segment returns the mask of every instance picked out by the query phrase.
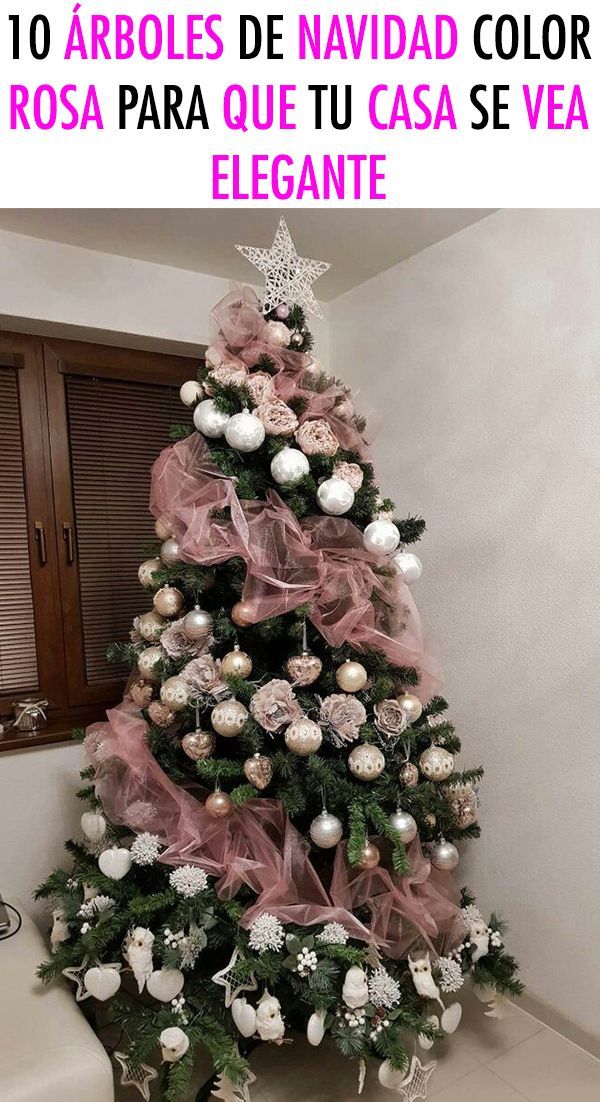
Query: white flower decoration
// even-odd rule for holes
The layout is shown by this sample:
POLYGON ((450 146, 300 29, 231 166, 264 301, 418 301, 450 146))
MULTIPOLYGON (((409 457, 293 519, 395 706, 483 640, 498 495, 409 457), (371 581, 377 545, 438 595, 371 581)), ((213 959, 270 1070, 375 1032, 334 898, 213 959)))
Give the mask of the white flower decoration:
POLYGON ((185 898, 192 898, 204 891, 208 888, 208 878, 204 870, 192 865, 184 865, 170 872, 169 880, 171 887, 179 894, 185 898))
POLYGON ((349 939, 349 934, 345 927, 340 923, 334 922, 325 925, 321 933, 317 935, 316 940, 324 944, 337 945, 345 945, 349 939))
POLYGON ((250 927, 249 947, 261 954, 269 950, 277 952, 281 949, 284 943, 284 931, 281 922, 271 914, 266 912, 257 917, 250 927))
POLYGON ((391 976, 383 966, 380 966, 371 973, 368 980, 369 999, 376 1006, 390 1008, 400 1001, 401 995, 401 990, 399 985, 395 979, 391 976))
POLYGON ((451 956, 439 958, 436 962, 436 967, 440 973, 439 988, 446 993, 453 993, 459 991, 462 987, 464 983, 464 976, 462 970, 460 961, 451 956))
POLYGON ((146 832, 136 836, 130 848, 131 858, 134 863, 141 866, 152 865, 157 858, 160 852, 161 844, 158 836, 146 832))

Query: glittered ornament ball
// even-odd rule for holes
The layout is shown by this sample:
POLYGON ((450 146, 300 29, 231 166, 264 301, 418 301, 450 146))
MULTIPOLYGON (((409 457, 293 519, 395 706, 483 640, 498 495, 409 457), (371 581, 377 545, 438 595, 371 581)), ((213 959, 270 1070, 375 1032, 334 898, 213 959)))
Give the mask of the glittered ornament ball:
POLYGON ((153 603, 155 611, 164 617, 171 618, 179 614, 183 607, 184 601, 183 594, 177 589, 171 586, 164 586, 155 593, 153 599, 153 603))
POLYGON ((153 583, 154 574, 161 569, 162 565, 160 558, 150 558, 143 562, 138 569, 138 578, 142 586, 146 588, 150 587, 153 583))
POLYGON ((352 750, 348 759, 348 765, 353 775, 364 781, 370 781, 378 778, 385 768, 385 757, 379 748, 371 744, 361 744, 352 750))
POLYGON ((160 679, 160 675, 157 668, 164 658, 164 654, 159 646, 151 646, 140 652, 137 658, 138 669, 141 675, 147 680, 152 681, 156 681, 160 679))
POLYGON ((180 550, 179 544, 177 540, 173 538, 169 538, 161 544, 160 555, 163 562, 167 565, 173 565, 179 560, 180 550))
POLYGON ((207 638, 213 627, 213 617, 206 611, 197 606, 185 615, 183 622, 183 628, 187 638, 193 641, 201 641, 207 638))
POLYGON ((225 437, 228 444, 236 450, 245 453, 253 452, 261 446, 265 438, 265 429, 260 419, 246 410, 232 416, 229 420, 225 429, 225 437))
POLYGON ((419 772, 417 767, 412 763, 407 761, 400 767, 399 774, 400 783, 406 788, 415 787, 419 782, 419 772))
POLYGON ((297 655, 288 659, 286 663, 286 671, 295 686, 307 686, 315 682, 322 672, 322 661, 316 656, 304 651, 301 655, 297 655))
POLYGON ((312 822, 309 829, 310 837, 314 844, 320 848, 326 849, 334 847, 341 840, 343 833, 343 826, 341 822, 335 815, 331 814, 326 810, 323 810, 312 822))
POLYGON ((198 404, 195 408, 193 416, 194 426, 201 434, 210 439, 216 439, 220 438, 224 435, 226 427, 230 419, 230 415, 219 410, 212 399, 206 399, 198 404))
POLYGON ((190 688, 187 682, 182 678, 178 676, 173 676, 165 681, 162 685, 160 691, 161 702, 174 711, 181 711, 188 705, 190 688))
POLYGON ((372 843, 368 840, 366 840, 361 850, 358 862, 359 867, 364 870, 372 869, 378 866, 380 861, 380 852, 377 846, 372 843))
POLYGON ((209 757, 213 753, 216 746, 216 738, 213 732, 207 732, 199 729, 185 735, 182 740, 182 749, 189 758, 194 761, 202 761, 209 757))
POLYGON ((338 685, 344 692, 353 693, 360 691, 366 686, 368 678, 367 672, 365 668, 361 663, 347 659, 336 671, 336 680, 338 685))
POLYGON ((139 617, 138 628, 140 634, 145 641, 150 642, 157 642, 166 625, 166 621, 160 614, 155 611, 150 611, 143 614, 139 617))
POLYGON ((317 493, 317 499, 320 509, 327 515, 339 516, 348 512, 354 504, 354 492, 349 483, 339 477, 331 477, 320 484, 317 493))
POLYGON ((216 705, 211 714, 211 722, 216 732, 224 737, 234 737, 240 734, 248 717, 248 711, 241 702, 232 699, 223 701, 216 705))
POLYGON ((418 831, 417 824, 412 815, 400 809, 398 809, 390 815, 390 824, 394 830, 398 833, 403 844, 409 844, 416 836, 418 831))
POLYGON ((235 805, 228 794, 220 791, 216 791, 209 795, 205 803, 205 809, 211 818, 216 819, 226 818, 233 812, 235 805))
POLYGON ((243 768, 246 779, 257 789, 262 790, 267 787, 273 776, 273 766, 270 758, 257 752, 251 757, 245 760, 243 768))
POLYGON ((397 701, 401 708, 409 723, 412 723, 419 719, 423 711, 423 707, 419 698, 413 694, 407 693, 403 693, 397 697, 397 701))
POLYGON ((231 620, 239 627, 245 627, 250 626, 253 622, 251 605, 247 602, 240 600, 233 607, 231 611, 231 620))
POLYGON ((310 464, 308 458, 298 448, 284 447, 272 459, 270 468, 272 477, 277 484, 285 486, 293 486, 300 482, 310 471, 310 464))
POLYGON ((240 677, 244 679, 248 677, 252 670, 252 661, 249 655, 242 651, 237 643, 233 650, 227 653, 223 658, 221 664, 221 670, 223 675, 240 677))
POLYGON ((454 768, 454 756, 442 747, 433 745, 427 748, 421 755, 419 761, 421 771, 426 778, 431 781, 438 782, 446 780, 451 774, 454 768))
POLYGON ((300 757, 304 757, 316 752, 322 744, 322 733, 318 724, 304 715, 293 721, 287 728, 285 732, 285 742, 288 749, 300 757))
POLYGON ((442 838, 431 846, 429 854, 432 865, 439 870, 447 871, 451 871, 455 869, 459 862, 459 854, 457 848, 451 843, 442 838))

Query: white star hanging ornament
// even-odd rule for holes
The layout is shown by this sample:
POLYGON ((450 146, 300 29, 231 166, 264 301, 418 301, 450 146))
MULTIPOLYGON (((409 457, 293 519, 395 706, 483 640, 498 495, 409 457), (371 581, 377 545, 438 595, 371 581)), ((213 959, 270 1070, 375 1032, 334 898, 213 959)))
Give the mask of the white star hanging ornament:
POLYGON ((156 1069, 143 1063, 139 1064, 133 1064, 130 1059, 129 1055, 115 1051, 113 1054, 116 1061, 120 1064, 122 1071, 120 1082, 121 1086, 131 1086, 136 1088, 140 1093, 146 1102, 150 1102, 150 1082, 158 1078, 158 1073, 156 1069))
POLYGON ((239 1084, 235 1084, 222 1072, 217 1078, 210 1096, 219 1099, 223 1102, 251 1102, 249 1087, 256 1081, 256 1077, 248 1067, 243 1073, 242 1079, 239 1084))
POLYGON ((254 973, 250 976, 248 982, 237 984, 235 980, 235 969, 239 956, 239 951, 236 947, 228 964, 223 969, 212 976, 213 983, 225 987, 225 1005, 228 1009, 240 993, 244 991, 254 991, 258 989, 258 985, 254 973))
POLYGON ((62 975, 73 982, 76 986, 75 998, 77 1002, 83 1001, 91 996, 91 993, 86 990, 84 982, 84 976, 88 969, 89 965, 89 959, 85 958, 79 966, 68 967, 62 970, 62 975))
POLYGON ((298 305, 306 312, 322 318, 323 316, 312 289, 312 284, 332 266, 328 262, 299 257, 284 218, 279 223, 273 244, 270 249, 236 244, 236 249, 252 263, 266 277, 262 303, 262 309, 265 314, 269 313, 281 304, 298 305))
POLYGON ((427 1099, 428 1082, 437 1064, 436 1060, 426 1065, 422 1065, 418 1057, 415 1054, 412 1058, 410 1068, 408 1073, 404 1080, 400 1084, 398 1089, 405 1102, 413 1102, 417 1099, 427 1099))

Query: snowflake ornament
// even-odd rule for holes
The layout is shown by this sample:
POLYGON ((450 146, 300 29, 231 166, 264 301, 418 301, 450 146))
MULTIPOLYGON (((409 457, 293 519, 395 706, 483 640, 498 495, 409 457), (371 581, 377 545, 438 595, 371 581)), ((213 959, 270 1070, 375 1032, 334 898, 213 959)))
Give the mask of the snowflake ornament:
POLYGON ((161 844, 157 835, 146 832, 136 835, 136 837, 131 845, 130 852, 132 860, 136 865, 145 866, 153 864, 156 860, 160 852, 161 844))
POLYGON ((460 959, 456 959, 454 956, 440 957, 435 964, 440 973, 440 978, 439 985, 441 990, 446 993, 454 993, 461 989, 464 983, 464 977, 461 966, 460 959))
POLYGON ((335 945, 345 945, 349 939, 349 933, 343 925, 336 922, 325 924, 321 933, 316 936, 316 940, 324 944, 335 945))
POLYGON ((312 284, 331 267, 330 263, 299 257, 286 223, 282 217, 279 224, 273 243, 270 249, 239 245, 235 246, 238 251, 265 276, 265 285, 262 302, 263 313, 268 314, 282 303, 296 304, 306 312, 322 318, 323 314, 312 290, 312 284))
POLYGON ((376 1006, 390 1008, 400 1001, 401 995, 401 990, 399 985, 395 979, 391 976, 382 965, 372 972, 368 979, 369 1000, 376 1006))
POLYGON ((204 871, 196 866, 188 865, 184 865, 177 868, 170 873, 169 880, 171 887, 179 894, 185 898, 192 898, 204 891, 208 888, 208 877, 204 871))
POLYGON ((257 917, 250 927, 249 947, 261 954, 269 950, 277 952, 282 948, 285 938, 282 924, 277 918, 266 912, 257 917))
POLYGON ((462 916, 466 925, 469 927, 483 922, 483 917, 479 908, 475 905, 469 905, 461 909, 462 916))

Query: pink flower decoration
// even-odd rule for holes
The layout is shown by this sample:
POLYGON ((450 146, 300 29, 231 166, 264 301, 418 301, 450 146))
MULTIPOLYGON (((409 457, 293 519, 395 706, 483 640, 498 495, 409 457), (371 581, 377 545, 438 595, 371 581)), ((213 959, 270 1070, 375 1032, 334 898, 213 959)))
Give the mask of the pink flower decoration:
POLYGON ((175 713, 160 701, 156 700, 148 706, 148 713, 152 722, 158 726, 163 727, 169 727, 174 721, 175 717, 175 713))
POLYGON ((338 451, 339 442, 330 427, 327 421, 320 419, 305 421, 296 432, 296 440, 301 450, 307 455, 318 455, 333 456, 338 451))
POLYGON ((216 382, 222 385, 232 385, 239 386, 245 384, 247 380, 247 368, 243 364, 235 362, 226 362, 219 366, 211 369, 211 372, 204 384, 204 389, 207 395, 214 395, 214 388, 211 383, 216 382))
POLYGON ((333 471, 333 475, 347 482, 356 493, 361 488, 364 477, 363 472, 358 464, 343 461, 336 463, 333 471))
POLYGON ((359 729, 366 721, 367 717, 364 705, 355 697, 349 694, 331 694, 322 701, 320 711, 320 718, 323 723, 331 728, 343 741, 354 741, 359 735, 359 729))
POLYGON ((407 722, 406 717, 397 701, 393 699, 388 699, 374 705, 375 725, 380 732, 387 738, 394 738, 401 734, 407 727, 407 722))
POLYGON ((221 675, 221 660, 216 660, 209 654, 204 654, 199 657, 192 659, 180 673, 181 678, 188 684, 194 694, 210 694, 215 695, 227 690, 227 686, 221 675))
POLYGON ((250 374, 246 379, 245 384, 254 402, 258 406, 268 401, 272 398, 274 391, 272 377, 265 372, 258 371, 250 374))
POLYGON ((255 720, 267 731, 274 732, 287 725, 303 714, 300 706, 295 697, 290 683, 281 679, 273 679, 255 693, 250 702, 250 711, 255 720))
POLYGON ((298 426, 298 420, 292 409, 279 399, 274 399, 258 406, 256 412, 263 425, 268 436, 291 436, 298 426))
POLYGON ((207 641, 193 641, 188 638, 183 628, 183 617, 168 625, 161 634, 160 644, 170 658, 176 659, 188 655, 194 657, 203 653, 207 646, 207 641))

